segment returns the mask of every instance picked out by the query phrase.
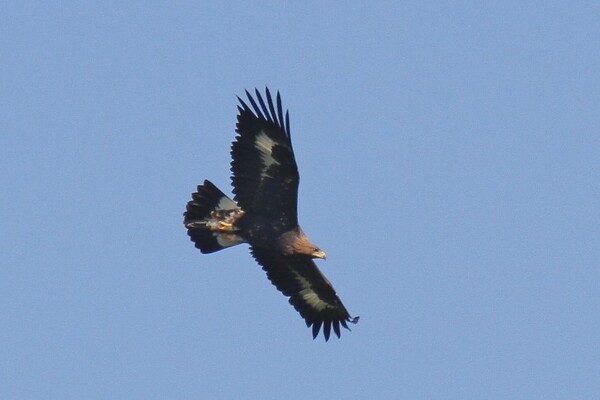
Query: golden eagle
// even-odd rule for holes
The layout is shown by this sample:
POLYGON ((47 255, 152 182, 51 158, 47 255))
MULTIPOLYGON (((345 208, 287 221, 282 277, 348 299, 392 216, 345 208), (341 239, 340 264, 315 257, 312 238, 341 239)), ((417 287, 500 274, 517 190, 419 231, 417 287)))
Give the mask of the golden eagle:
POLYGON ((236 131, 238 135, 231 148, 232 161, 231 165, 234 200, 229 198, 207 179, 199 186, 188 203, 184 215, 184 224, 191 239, 202 253, 210 253, 241 243, 249 243, 253 256, 267 274, 268 279, 285 295, 289 297, 289 302, 305 320, 307 327, 312 327, 313 339, 317 336, 322 325, 325 341, 329 339, 332 326, 336 335, 340 338, 340 325, 349 330, 347 322, 356 323, 359 317, 351 317, 330 283, 319 270, 312 259, 317 258, 325 259, 325 252, 310 242, 298 224, 297 217, 297 200, 299 176, 291 142, 288 111, 284 117, 279 91, 276 97, 276 107, 268 88, 266 88, 266 103, 259 91, 255 90, 256 100, 246 91, 247 98, 252 108, 239 98, 236 131))

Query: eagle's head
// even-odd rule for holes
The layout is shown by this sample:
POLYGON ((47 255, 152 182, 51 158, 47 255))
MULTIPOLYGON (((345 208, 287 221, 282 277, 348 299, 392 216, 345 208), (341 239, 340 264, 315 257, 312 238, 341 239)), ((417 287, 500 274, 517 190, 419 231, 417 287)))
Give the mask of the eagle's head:
POLYGON ((294 254, 307 256, 314 258, 326 259, 326 253, 317 246, 310 242, 300 227, 296 227, 296 228, 284 233, 279 237, 278 241, 281 248, 284 253, 290 255, 294 254))

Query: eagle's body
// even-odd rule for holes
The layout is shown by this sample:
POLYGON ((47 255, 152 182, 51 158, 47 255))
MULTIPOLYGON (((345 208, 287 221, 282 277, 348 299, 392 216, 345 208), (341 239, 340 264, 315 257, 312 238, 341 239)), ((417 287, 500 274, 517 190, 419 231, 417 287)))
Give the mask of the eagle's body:
POLYGON ((290 297, 289 301, 313 329, 314 338, 322 327, 327 341, 332 325, 336 335, 340 337, 340 324, 347 329, 347 322, 357 323, 359 317, 351 318, 331 285, 316 266, 312 258, 325 258, 325 253, 309 241, 298 224, 297 217, 297 199, 299 176, 290 139, 289 118, 287 112, 284 119, 279 92, 276 109, 269 92, 266 88, 266 104, 257 89, 256 94, 260 107, 248 92, 246 93, 252 108, 239 98, 237 131, 238 135, 232 146, 232 180, 235 201, 230 199, 207 179, 192 196, 184 214, 184 223, 191 239, 203 253, 210 253, 241 243, 248 243, 254 257, 263 267, 272 283, 285 295, 290 297))

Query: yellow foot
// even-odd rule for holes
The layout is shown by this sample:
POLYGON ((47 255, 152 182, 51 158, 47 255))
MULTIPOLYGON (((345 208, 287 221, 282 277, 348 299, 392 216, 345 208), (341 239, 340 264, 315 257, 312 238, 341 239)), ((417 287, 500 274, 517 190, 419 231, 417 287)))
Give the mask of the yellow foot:
POLYGON ((218 225, 219 230, 223 230, 227 231, 231 230, 232 226, 232 223, 228 223, 224 221, 218 221, 219 227, 218 225))

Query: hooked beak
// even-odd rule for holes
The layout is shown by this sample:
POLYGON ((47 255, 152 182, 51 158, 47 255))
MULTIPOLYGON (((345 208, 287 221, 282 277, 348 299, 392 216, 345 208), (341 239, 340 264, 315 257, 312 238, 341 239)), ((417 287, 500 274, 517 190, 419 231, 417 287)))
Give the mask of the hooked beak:
POLYGON ((326 259, 326 253, 324 251, 320 250, 313 252, 313 254, 312 254, 314 258, 326 259))

